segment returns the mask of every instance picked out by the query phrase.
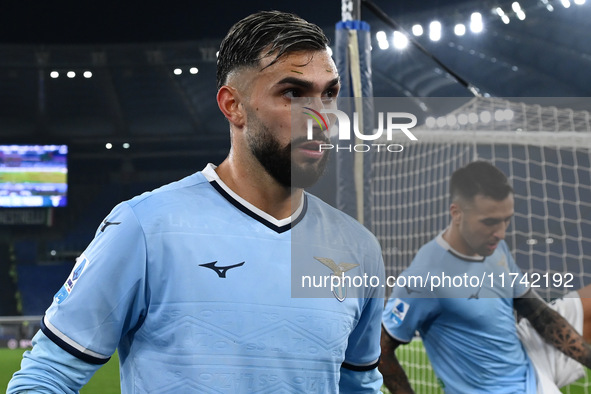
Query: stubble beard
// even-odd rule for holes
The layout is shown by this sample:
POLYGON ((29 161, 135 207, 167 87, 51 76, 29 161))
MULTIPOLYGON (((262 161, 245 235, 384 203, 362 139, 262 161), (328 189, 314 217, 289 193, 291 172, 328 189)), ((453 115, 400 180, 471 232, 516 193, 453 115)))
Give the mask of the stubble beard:
POLYGON ((306 188, 315 184, 323 174, 328 160, 328 152, 326 152, 321 159, 312 161, 299 165, 292 160, 292 146, 296 146, 307 141, 305 137, 296 138, 286 145, 282 147, 271 131, 252 111, 248 111, 248 128, 250 129, 246 136, 248 146, 252 154, 263 167, 267 173, 281 185, 286 188, 306 188))

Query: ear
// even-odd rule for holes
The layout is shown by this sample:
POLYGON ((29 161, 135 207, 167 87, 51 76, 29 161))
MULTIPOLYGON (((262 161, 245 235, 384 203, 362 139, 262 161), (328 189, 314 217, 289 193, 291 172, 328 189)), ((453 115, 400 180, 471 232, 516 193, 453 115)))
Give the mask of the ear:
POLYGON ((461 222, 462 214, 462 210, 460 206, 456 203, 452 203, 450 206, 450 212, 452 223, 453 224, 457 225, 461 222))
POLYGON ((234 88, 230 86, 224 85, 219 90, 217 94, 217 100, 218 106, 224 115, 232 125, 240 128, 244 126, 245 118, 243 107, 241 104, 241 97, 238 91, 234 88))

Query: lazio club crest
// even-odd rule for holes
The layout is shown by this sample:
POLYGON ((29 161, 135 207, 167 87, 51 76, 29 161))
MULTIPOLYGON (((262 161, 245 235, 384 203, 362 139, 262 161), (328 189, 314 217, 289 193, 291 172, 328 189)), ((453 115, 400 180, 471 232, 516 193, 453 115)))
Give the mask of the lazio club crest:
POLYGON ((344 273, 354 268, 359 266, 359 264, 347 263, 341 263, 337 265, 332 259, 328 258, 318 257, 313 257, 318 261, 326 266, 332 270, 331 277, 331 281, 330 281, 332 292, 336 299, 341 302, 345 300, 347 293, 346 281, 342 280, 344 277, 344 273))

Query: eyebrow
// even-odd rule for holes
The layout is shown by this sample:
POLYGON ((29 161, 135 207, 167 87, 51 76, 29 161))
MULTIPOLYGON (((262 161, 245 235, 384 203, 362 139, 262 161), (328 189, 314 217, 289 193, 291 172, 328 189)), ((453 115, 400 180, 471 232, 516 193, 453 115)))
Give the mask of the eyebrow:
MULTIPOLYGON (((295 77, 291 76, 281 79, 276 85, 290 84, 302 87, 302 88, 311 89, 314 84, 310 81, 295 77)), ((340 83, 340 79, 341 78, 337 77, 327 83, 327 88, 330 88, 340 83)))
POLYGON ((503 222, 509 220, 513 218, 515 214, 513 214, 509 216, 504 218, 500 218, 488 217, 481 219, 481 222, 488 221, 503 222))

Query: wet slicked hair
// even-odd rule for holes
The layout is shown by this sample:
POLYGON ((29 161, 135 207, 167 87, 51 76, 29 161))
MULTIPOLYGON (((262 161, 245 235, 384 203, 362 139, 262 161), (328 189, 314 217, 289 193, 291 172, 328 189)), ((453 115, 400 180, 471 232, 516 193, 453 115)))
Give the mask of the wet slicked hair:
POLYGON ((479 194, 493 199, 497 201, 502 201, 514 192, 504 173, 490 163, 485 161, 475 161, 455 171, 452 175, 450 183, 451 202, 461 199, 465 201, 472 201, 475 196, 479 194))
POLYGON ((259 65, 262 58, 271 55, 276 56, 267 67, 273 64, 281 57, 289 53, 305 50, 310 51, 325 50, 330 41, 319 27, 293 14, 277 11, 262 11, 244 18, 233 26, 221 43, 217 61, 217 89, 225 84, 229 74, 236 69, 247 67, 255 67, 259 65))

